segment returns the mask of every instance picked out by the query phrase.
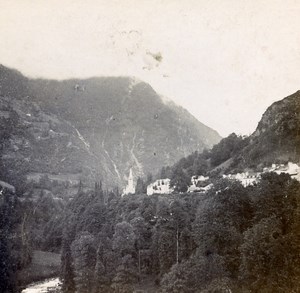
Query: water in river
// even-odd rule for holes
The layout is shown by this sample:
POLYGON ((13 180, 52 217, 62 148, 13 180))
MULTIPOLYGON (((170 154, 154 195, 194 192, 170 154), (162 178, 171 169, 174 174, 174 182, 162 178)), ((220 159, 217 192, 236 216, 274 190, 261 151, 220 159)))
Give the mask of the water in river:
POLYGON ((22 291, 22 293, 38 293, 55 292, 59 292, 60 282, 58 278, 52 278, 54 279, 49 279, 42 282, 36 283, 33 284, 28 286, 27 288, 22 291))

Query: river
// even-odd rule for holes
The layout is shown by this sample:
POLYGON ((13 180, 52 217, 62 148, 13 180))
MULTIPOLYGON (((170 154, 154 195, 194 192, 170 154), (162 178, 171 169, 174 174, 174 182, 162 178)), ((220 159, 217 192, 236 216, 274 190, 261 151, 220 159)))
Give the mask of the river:
POLYGON ((39 293, 56 292, 60 292, 60 283, 59 278, 54 278, 50 279, 47 279, 47 280, 29 285, 26 289, 22 290, 22 293, 39 293))

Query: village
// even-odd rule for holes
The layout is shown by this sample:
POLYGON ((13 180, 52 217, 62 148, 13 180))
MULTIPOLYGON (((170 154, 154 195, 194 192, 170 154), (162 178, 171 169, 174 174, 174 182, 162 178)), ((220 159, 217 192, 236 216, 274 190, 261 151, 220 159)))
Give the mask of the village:
MULTIPOLYGON (((300 166, 295 163, 289 162, 286 164, 273 164, 269 167, 265 167, 262 172, 253 172, 249 171, 233 174, 223 174, 222 178, 234 181, 238 181, 245 187, 255 184, 259 182, 263 173, 273 172, 277 174, 285 173, 290 175, 294 179, 300 182, 300 166)), ((211 189, 213 185, 209 180, 211 178, 208 176, 199 175, 195 175, 191 177, 191 183, 188 187, 187 192, 190 193, 204 193, 211 189)), ((147 195, 160 194, 170 194, 174 192, 174 188, 171 184, 171 178, 162 178, 155 181, 147 186, 147 195)), ((132 168, 131 168, 129 173, 128 182, 123 192, 122 196, 129 194, 136 194, 136 187, 134 178, 132 168)))
MULTIPOLYGON (((222 178, 234 181, 238 181, 245 187, 255 184, 259 182, 263 173, 273 172, 277 174, 285 173, 290 175, 294 179, 300 182, 300 166, 295 163, 289 162, 286 164, 273 164, 269 167, 265 167, 262 172, 253 172, 249 171, 233 174, 223 174, 222 178)), ((188 186, 187 193, 204 193, 211 189, 213 185, 210 181, 210 177, 201 175, 195 175, 191 177, 190 185, 188 186)), ((174 191, 174 186, 171 186, 171 178, 162 178, 156 180, 147 186, 147 195, 150 196, 154 194, 172 194, 174 191)), ((127 184, 123 191, 122 196, 136 193, 136 185, 134 175, 131 167, 129 174, 127 184)), ((8 190, 15 194, 15 187, 3 181, 0 181, 0 194, 2 194, 4 190, 8 190)))

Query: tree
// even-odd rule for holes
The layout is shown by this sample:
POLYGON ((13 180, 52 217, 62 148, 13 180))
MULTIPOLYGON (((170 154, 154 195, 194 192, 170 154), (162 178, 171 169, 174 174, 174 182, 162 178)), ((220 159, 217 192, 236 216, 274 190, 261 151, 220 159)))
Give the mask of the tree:
POLYGON ((191 167, 191 176, 196 175, 205 175, 207 173, 208 169, 208 165, 206 160, 199 155, 198 154, 194 161, 192 166, 191 167))
POLYGON ((170 185, 173 186, 174 186, 174 190, 177 192, 186 192, 188 188, 188 187, 191 183, 191 179, 188 175, 184 170, 180 168, 176 168, 172 175, 170 185))
POLYGON ((160 177, 161 179, 170 178, 172 174, 171 167, 162 167, 161 171, 160 172, 160 177))
POLYGON ((105 237, 103 234, 101 238, 100 237, 100 242, 98 246, 97 253, 97 259, 95 268, 94 285, 94 293, 105 293, 109 291, 109 281, 110 281, 107 275, 106 261, 105 256, 107 249, 105 241, 105 237))
POLYGON ((251 203, 246 190, 242 185, 238 183, 221 180, 215 183, 214 188, 208 192, 207 196, 199 206, 193 228, 195 241, 198 246, 198 250, 204 255, 217 254, 224 257, 228 271, 234 276, 238 274, 240 254, 238 248, 242 241, 242 234, 248 226, 252 218, 252 214, 251 203))
POLYGON ((287 175, 265 174, 260 183, 253 191, 255 212, 254 225, 244 232, 244 241, 240 248, 241 258, 240 274, 246 288, 256 292, 297 292, 300 285, 300 263, 299 259, 300 235, 300 184, 287 175))
POLYGON ((7 293, 16 292, 16 285, 14 275, 14 270, 12 254, 11 247, 11 242, 13 231, 13 220, 14 212, 13 214, 14 204, 15 199, 13 195, 9 193, 2 190, 0 197, 0 265, 0 292, 7 293))
MULTIPOLYGON (((181 241, 181 240, 185 239, 181 237, 182 235, 182 231, 183 229, 188 227, 189 221, 189 215, 187 207, 184 202, 185 201, 176 199, 176 200, 171 203, 170 206, 170 224, 173 228, 176 240, 176 262, 177 264, 180 260, 180 256, 181 256, 180 252, 184 252, 181 250, 184 249, 185 244, 181 241)), ((190 244, 185 243, 188 245, 190 244)))
POLYGON ((74 241, 76 234, 76 223, 74 215, 67 215, 63 232, 62 240, 61 263, 61 271, 60 278, 62 282, 62 291, 65 293, 71 293, 75 291, 75 280, 73 260, 71 248, 72 242, 74 241))
POLYGON ((100 180, 99 182, 95 182, 95 188, 94 193, 95 191, 95 196, 98 198, 99 204, 104 205, 104 193, 102 189, 102 183, 100 180))
POLYGON ((259 223, 245 232, 245 240, 240 249, 242 257, 241 269, 241 277, 246 283, 248 288, 256 292, 264 292, 265 289, 269 292, 296 292, 292 290, 299 288, 300 282, 300 270, 299 251, 300 237, 299 228, 291 234, 283 235, 279 220, 274 217, 262 219, 259 223))
POLYGON ((147 190, 147 186, 146 184, 141 177, 138 177, 136 185, 136 194, 146 194, 147 190))
POLYGON ((73 242, 71 246, 72 256, 74 261, 75 283, 77 292, 82 293, 88 293, 92 292, 93 288, 94 274, 96 255, 95 239, 94 236, 87 232, 82 232, 84 233, 79 234, 73 242))
POLYGON ((77 224, 77 230, 78 232, 83 231, 87 231, 94 235, 95 235, 99 232, 106 221, 106 208, 103 204, 101 198, 97 197, 96 196, 95 200, 86 206, 84 212, 78 217, 77 224))
MULTIPOLYGON (((224 262, 223 258, 217 255, 211 255, 208 257, 201 256, 197 254, 195 254, 188 260, 182 262, 173 266, 169 273, 165 274, 161 282, 162 293, 184 293, 201 292, 209 285, 214 281, 222 279, 224 280, 227 276, 224 267, 224 262)), ((224 292, 222 291, 215 291, 218 292, 224 292)))
POLYGON ((237 136, 234 132, 227 137, 221 140, 218 144, 214 145, 210 153, 210 159, 212 166, 217 166, 224 162, 240 151, 244 146, 244 140, 242 136, 237 136))
POLYGON ((149 223, 149 224, 153 223, 156 210, 155 204, 153 200, 153 198, 147 197, 145 197, 142 202, 140 208, 142 217, 146 220, 145 221, 149 223))
POLYGON ((141 270, 143 266, 143 262, 142 264, 143 259, 141 254, 143 250, 148 249, 151 243, 151 233, 149 228, 149 224, 146 223, 142 217, 137 217, 133 219, 132 219, 130 223, 132 225, 136 239, 135 245, 137 252, 138 269, 139 277, 141 274, 141 270))
POLYGON ((64 239, 62 246, 62 256, 61 273, 62 287, 62 291, 66 293, 71 293, 75 291, 74 270, 72 262, 73 260, 72 258, 70 244, 67 239, 64 239))
POLYGON ((137 280, 137 274, 135 262, 131 255, 126 254, 128 255, 123 256, 121 262, 122 263, 118 266, 116 274, 112 282, 111 286, 114 290, 114 292, 119 293, 130 293, 134 291, 133 289, 133 285, 137 280))
POLYGON ((128 254, 132 254, 135 250, 134 246, 136 238, 136 236, 134 233, 132 225, 131 225, 127 222, 123 221, 123 222, 117 224, 115 228, 115 232, 113 236, 113 241, 112 246, 113 244, 113 250, 117 253, 122 257, 128 254))
POLYGON ((13 276, 14 273, 13 268, 11 253, 9 246, 9 242, 7 238, 7 233, 6 235, 2 235, 0 239, 0 260, 1 264, 0 269, 0 291, 4 293, 16 292, 15 289, 15 282, 13 276))
POLYGON ((176 235, 174 234, 174 230, 167 227, 161 227, 159 230, 158 247, 158 251, 159 267, 161 276, 168 272, 172 265, 176 263, 176 235))
POLYGON ((179 247, 179 260, 182 261, 188 259, 193 252, 195 251, 196 247, 196 245, 194 241, 192 231, 187 227, 185 227, 180 234, 179 239, 180 246, 179 247))
POLYGON ((294 219, 294 214, 296 211, 298 199, 300 195, 300 191, 299 184, 296 180, 292 180, 288 174, 282 174, 278 175, 274 173, 267 173, 262 175, 262 178, 260 182, 257 187, 253 190, 252 194, 254 202, 256 209, 254 217, 256 222, 264 218, 270 217, 274 215, 280 220, 282 227, 284 233, 288 232, 287 230, 291 223, 294 219))

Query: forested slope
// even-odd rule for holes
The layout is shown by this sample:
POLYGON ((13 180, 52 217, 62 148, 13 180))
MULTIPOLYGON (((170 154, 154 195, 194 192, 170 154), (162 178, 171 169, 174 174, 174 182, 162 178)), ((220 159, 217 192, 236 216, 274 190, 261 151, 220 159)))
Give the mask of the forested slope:
POLYGON ((260 183, 255 186, 246 188, 238 183, 221 180, 214 181, 214 186, 207 194, 177 194, 161 196, 131 195, 122 198, 111 192, 104 203, 102 191, 95 193, 79 193, 67 208, 67 214, 64 219, 65 226, 63 238, 62 261, 63 292, 90 292, 132 292, 139 282, 151 279, 156 290, 162 292, 222 292, 227 289, 233 292, 295 292, 300 285, 299 274, 299 246, 300 184, 295 180, 290 179, 289 175, 278 175, 270 173, 264 175, 260 183))

